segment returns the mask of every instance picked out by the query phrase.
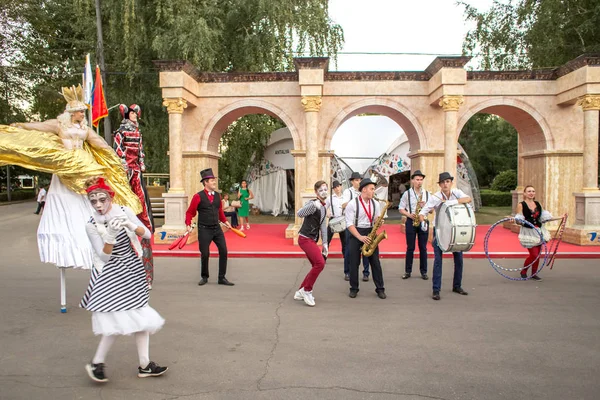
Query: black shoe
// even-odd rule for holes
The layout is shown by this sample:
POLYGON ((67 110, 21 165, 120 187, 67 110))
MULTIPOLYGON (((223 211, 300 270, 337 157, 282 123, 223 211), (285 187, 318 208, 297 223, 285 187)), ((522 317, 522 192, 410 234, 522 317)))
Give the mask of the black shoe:
POLYGON ((229 281, 225 278, 223 278, 218 281, 218 283, 219 285, 234 286, 234 283, 233 283, 229 281))
POLYGON ((464 295, 468 295, 468 292, 465 291, 460 287, 456 288, 452 288, 454 289, 452 291, 459 294, 464 295))
POLYGON ((108 380, 105 375, 104 370, 104 363, 92 364, 94 363, 88 363, 90 364, 86 364, 85 369, 89 376, 93 381, 103 383, 108 382, 108 380))
POLYGON ((351 290, 350 289, 349 296, 351 298, 355 298, 357 297, 357 293, 359 292, 351 290))
POLYGON ((402 279, 407 279, 411 277, 411 273, 405 273, 402 277, 402 279))
POLYGON ((349 275, 350 274, 345 274, 344 279, 345 281, 349 281, 350 280, 349 275))
POLYGON ((366 282, 370 281, 369 280, 369 275, 363 275, 363 276, 362 280, 366 282))
POLYGON ((541 281, 542 279, 542 278, 536 275, 532 275, 530 279, 537 281, 541 281))
POLYGON ((150 362, 145 368, 138 367, 138 377, 142 378, 149 377, 154 377, 159 376, 165 373, 168 369, 168 367, 162 367, 158 365, 155 362, 151 361, 150 362))
POLYGON ((421 276, 423 280, 428 280, 429 278, 427 274, 422 274, 421 276))
POLYGON ((525 274, 520 274, 521 279, 527 279, 527 275, 525 274))
POLYGON ((381 299, 386 299, 387 297, 385 293, 386 292, 380 291, 378 293, 377 291, 377 296, 381 299))
POLYGON ((440 300, 441 297, 440 296, 439 291, 433 291, 432 299, 435 300, 440 300))
POLYGON ((206 278, 201 278, 201 279, 198 284, 200 286, 204 285, 208 283, 208 279, 206 278))

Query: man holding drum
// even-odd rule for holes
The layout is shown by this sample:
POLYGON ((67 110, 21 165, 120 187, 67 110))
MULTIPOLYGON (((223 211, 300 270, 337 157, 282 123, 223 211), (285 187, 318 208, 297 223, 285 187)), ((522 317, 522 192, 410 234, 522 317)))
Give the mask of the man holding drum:
MULTIPOLYGON (((423 222, 428 213, 434 208, 437 214, 444 203, 449 207, 459 204, 471 203, 471 198, 459 189, 452 189, 452 183, 454 178, 448 172, 444 172, 439 175, 438 183, 441 190, 430 197, 426 204, 421 210, 419 214, 420 221, 423 222)), ((434 259, 433 280, 433 291, 432 298, 435 300, 440 300, 440 295, 442 272, 442 250, 439 246, 436 235, 436 229, 434 226, 434 238, 433 245, 435 257, 434 259)), ((462 251, 453 252, 454 263, 453 292, 463 295, 469 294, 462 289, 463 257, 462 251)))
POLYGON ((332 187, 333 191, 330 195, 326 202, 326 207, 330 216, 329 221, 327 242, 329 246, 335 233, 339 234, 342 250, 343 257, 345 257, 346 243, 346 228, 345 219, 343 216, 343 210, 342 206, 343 202, 342 187, 339 181, 333 180, 332 187))
POLYGON ((415 246, 415 241, 418 240, 420 256, 420 272, 423 280, 427 280, 427 243, 429 231, 427 226, 425 230, 421 229, 418 214, 429 199, 431 195, 428 191, 422 189, 423 181, 425 176, 420 170, 416 170, 411 176, 412 184, 412 188, 403 193, 399 206, 399 212, 406 217, 405 231, 407 247, 405 261, 405 273, 401 279, 407 279, 411 277, 415 246))

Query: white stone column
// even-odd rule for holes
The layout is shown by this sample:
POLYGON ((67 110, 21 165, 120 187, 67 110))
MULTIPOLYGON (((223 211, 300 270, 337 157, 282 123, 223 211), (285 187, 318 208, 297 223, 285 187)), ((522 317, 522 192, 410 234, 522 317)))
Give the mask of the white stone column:
MULTIPOLYGON (((438 104, 443 108, 444 114, 444 170, 449 173, 454 177, 456 177, 457 169, 457 116, 459 108, 464 102, 463 96, 457 95, 444 95, 438 104)), ((457 182, 455 178, 454 185, 457 182)))
POLYGON ((318 180, 319 170, 319 162, 318 145, 319 141, 318 134, 318 114, 320 110, 322 102, 321 96, 303 96, 301 102, 305 112, 306 151, 306 169, 307 169, 305 185, 304 186, 305 192, 314 192, 313 184, 318 180))
POLYGON ((588 94, 579 99, 578 104, 582 107, 584 114, 584 131, 583 160, 583 192, 594 192, 598 191, 598 138, 600 126, 599 124, 600 110, 600 95, 590 95, 588 94))
POLYGON ((169 150, 170 186, 169 193, 184 193, 183 185, 182 162, 182 115, 184 110, 187 106, 187 100, 180 98, 165 98, 162 104, 166 107, 169 114, 169 150))

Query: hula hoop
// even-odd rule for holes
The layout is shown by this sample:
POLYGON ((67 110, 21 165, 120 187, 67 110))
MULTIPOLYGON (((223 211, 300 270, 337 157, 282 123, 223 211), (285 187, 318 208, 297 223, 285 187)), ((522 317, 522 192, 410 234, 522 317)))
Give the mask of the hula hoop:
MULTIPOLYGON (((510 280, 519 281, 524 281, 530 279, 531 277, 520 278, 515 278, 505 274, 500 270, 511 272, 523 271, 531 266, 541 257, 542 251, 538 255, 529 265, 518 268, 506 268, 494 262, 492 258, 490 257, 489 252, 488 244, 491 233, 498 225, 504 222, 514 220, 514 218, 508 218, 508 217, 500 220, 491 226, 485 236, 484 241, 484 248, 485 254, 493 269, 502 276, 510 280)), ((546 242, 543 238, 541 231, 532 224, 527 221, 519 219, 520 223, 534 229, 540 237, 542 249, 545 255, 543 261, 538 269, 539 274, 547 262, 549 254, 546 242)))

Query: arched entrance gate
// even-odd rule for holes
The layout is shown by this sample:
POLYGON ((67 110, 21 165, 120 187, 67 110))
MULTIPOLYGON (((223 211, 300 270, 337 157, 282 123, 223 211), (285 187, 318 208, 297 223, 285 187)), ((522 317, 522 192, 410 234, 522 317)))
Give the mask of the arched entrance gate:
MULTIPOLYGON (((331 153, 329 147, 334 133, 344 121, 360 113, 375 113, 389 117, 403 128, 410 142, 412 167, 426 172, 426 188, 435 189, 437 174, 445 170, 456 174, 457 140, 462 127, 476 113, 496 114, 511 123, 519 133, 518 187, 513 196, 513 207, 519 199, 525 184, 534 185, 543 204, 555 212, 570 212, 569 226, 564 239, 572 243, 600 245, 598 241, 589 240, 600 230, 600 192, 598 188, 598 148, 600 97, 600 55, 583 55, 559 68, 528 71, 495 72, 491 71, 465 71, 466 57, 437 57, 424 72, 328 72, 328 58, 296 58, 296 72, 250 73, 201 73, 186 61, 157 61, 164 103, 169 114, 170 168, 171 190, 165 194, 165 230, 183 231, 184 213, 192 194, 200 190, 199 171, 210 166, 218 174, 218 146, 221 135, 230 123, 247 114, 269 114, 282 120, 290 130, 294 142, 296 206, 303 204, 303 198, 313 196, 313 182, 328 176, 331 153)), ((290 226, 286 234, 293 236, 295 226, 290 226)), ((376 131, 371 138, 377 140, 376 131)))

